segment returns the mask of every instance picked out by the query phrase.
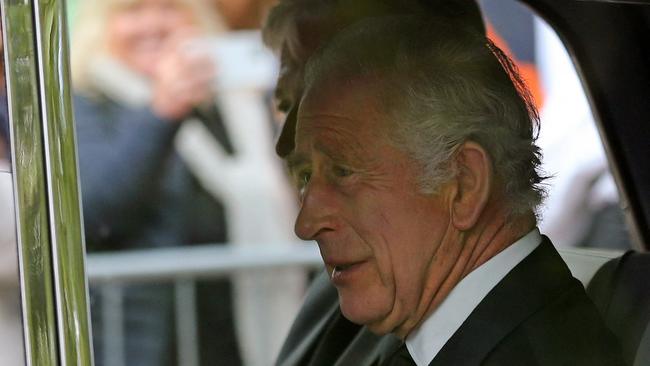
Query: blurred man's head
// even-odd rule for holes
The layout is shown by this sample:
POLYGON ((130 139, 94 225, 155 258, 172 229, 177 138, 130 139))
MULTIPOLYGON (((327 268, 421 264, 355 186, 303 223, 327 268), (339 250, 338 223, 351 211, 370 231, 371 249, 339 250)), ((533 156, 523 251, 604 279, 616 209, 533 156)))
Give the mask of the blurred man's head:
POLYGON ((539 150, 534 144, 537 116, 523 85, 510 61, 479 32, 459 28, 447 19, 428 16, 396 16, 368 19, 347 28, 310 59, 305 70, 304 92, 297 115, 295 150, 288 156, 288 164, 301 192, 301 211, 296 223, 296 233, 303 239, 317 241, 327 268, 338 291, 343 314, 354 322, 364 324, 377 333, 394 332, 404 337, 433 310, 462 277, 532 229, 535 223, 534 212, 542 197, 539 150))
POLYGON ((303 73, 304 65, 312 54, 342 29, 362 19, 380 16, 403 14, 429 14, 447 18, 458 23, 458 28, 471 28, 484 32, 481 15, 475 0, 370 0, 350 1, 316 0, 281 0, 279 4, 272 9, 263 30, 264 42, 279 54, 281 59, 281 68, 276 90, 276 98, 279 109, 288 115, 276 148, 277 153, 284 158, 293 148, 293 138, 295 130, 295 116, 298 102, 302 93, 303 73))
POLYGON ((224 20, 229 30, 244 30, 259 29, 269 9, 275 2, 274 0, 202 0, 217 11, 219 15, 224 20))

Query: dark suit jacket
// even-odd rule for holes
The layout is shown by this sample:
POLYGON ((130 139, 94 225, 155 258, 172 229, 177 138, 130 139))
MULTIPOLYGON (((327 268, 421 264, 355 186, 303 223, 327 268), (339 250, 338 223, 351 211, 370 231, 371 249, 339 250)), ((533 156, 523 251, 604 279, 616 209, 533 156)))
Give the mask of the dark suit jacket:
MULTIPOLYGON (((605 326, 597 310, 587 296, 581 283, 571 276, 570 271, 548 239, 545 237, 539 247, 512 270, 483 300, 444 346, 432 362, 430 366, 497 365, 601 365, 605 366, 624 365, 617 340, 605 326)), ((277 366, 302 365, 341 365, 358 366, 383 364, 401 343, 392 335, 378 337, 367 331, 365 327, 355 326, 340 316, 336 293, 324 275, 316 280, 281 352, 277 366)))
POLYGON ((349 365, 360 366, 376 364, 382 353, 392 353, 402 342, 397 338, 391 335, 381 337, 372 333, 366 328, 352 323, 343 317, 340 311, 337 290, 331 285, 328 274, 323 271, 313 282, 309 289, 302 307, 292 326, 278 357, 276 365, 281 366, 307 365, 312 366, 340 366, 349 365))
POLYGON ((643 365, 650 365, 650 281, 650 253, 641 253, 629 251, 622 256, 611 260, 601 267, 591 280, 588 287, 587 292, 604 318, 606 324, 620 340, 624 359, 628 364, 643 365))

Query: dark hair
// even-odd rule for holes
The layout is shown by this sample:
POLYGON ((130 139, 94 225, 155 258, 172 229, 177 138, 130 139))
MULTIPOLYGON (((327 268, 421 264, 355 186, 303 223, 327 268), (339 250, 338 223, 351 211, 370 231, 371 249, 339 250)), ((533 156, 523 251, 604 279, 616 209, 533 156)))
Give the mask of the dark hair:
MULTIPOLYGON (((272 8, 262 30, 264 42, 272 49, 281 55, 283 69, 296 75, 287 75, 290 90, 278 90, 276 96, 300 94, 302 87, 302 74, 304 65, 313 53, 344 28, 363 19, 382 16, 402 14, 421 14, 448 18, 456 23, 459 28, 473 29, 478 32, 485 32, 482 16, 475 0, 280 0, 279 4, 272 8)), ((285 123, 276 148, 277 153, 281 156, 287 155, 293 148, 294 141, 295 119, 290 115, 285 123)), ((297 105, 297 99, 290 102, 297 105)))

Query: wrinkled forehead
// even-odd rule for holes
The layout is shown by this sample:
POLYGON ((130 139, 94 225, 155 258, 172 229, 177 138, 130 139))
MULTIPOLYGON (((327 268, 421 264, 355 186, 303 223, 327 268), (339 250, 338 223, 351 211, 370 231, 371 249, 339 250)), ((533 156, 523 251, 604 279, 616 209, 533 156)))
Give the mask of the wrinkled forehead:
POLYGON ((285 42, 280 53, 280 68, 274 96, 276 105, 280 111, 285 113, 286 117, 275 147, 276 154, 282 158, 286 157, 290 154, 294 147, 294 135, 295 133, 298 104, 302 94, 302 77, 304 64, 298 61, 289 48, 287 42, 285 42))
POLYGON ((304 65, 299 62, 290 55, 288 50, 285 46, 281 52, 280 59, 280 68, 276 85, 275 94, 276 103, 281 111, 286 112, 297 103, 302 92, 302 78, 304 65))
POLYGON ((296 114, 296 125, 293 144, 297 145, 307 137, 313 136, 316 131, 326 131, 334 133, 345 133, 349 142, 359 139, 366 139, 377 140, 388 131, 388 119, 380 105, 376 90, 381 84, 374 80, 365 77, 349 78, 350 79, 323 78, 309 85, 303 95, 296 114))
POLYGON ((175 0, 103 0, 108 5, 112 7, 117 9, 131 7, 138 5, 150 5, 173 6, 180 6, 184 5, 189 1, 175 0))
POLYGON ((279 157, 284 158, 288 156, 292 152, 294 148, 295 131, 296 127, 298 106, 296 104, 292 106, 287 115, 279 136, 275 147, 276 153, 279 157))
POLYGON ((378 97, 382 82, 373 77, 358 75, 354 76, 350 75, 340 77, 331 74, 319 77, 306 85, 298 106, 297 120, 299 124, 302 117, 309 116, 316 114, 358 114, 360 109, 363 109, 374 114, 379 112, 379 101, 378 97))

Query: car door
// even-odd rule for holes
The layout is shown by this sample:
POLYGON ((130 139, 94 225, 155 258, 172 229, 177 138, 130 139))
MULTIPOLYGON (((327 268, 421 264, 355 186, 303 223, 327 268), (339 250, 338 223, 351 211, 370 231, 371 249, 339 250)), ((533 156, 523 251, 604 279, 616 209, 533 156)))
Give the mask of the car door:
POLYGON ((1 4, 6 70, 6 92, 11 139, 11 165, 15 210, 25 355, 27 365, 92 365, 93 361, 91 347, 84 259, 84 249, 80 211, 74 131, 70 100, 68 54, 68 40, 63 1, 25 1, 3 0, 1 4))

